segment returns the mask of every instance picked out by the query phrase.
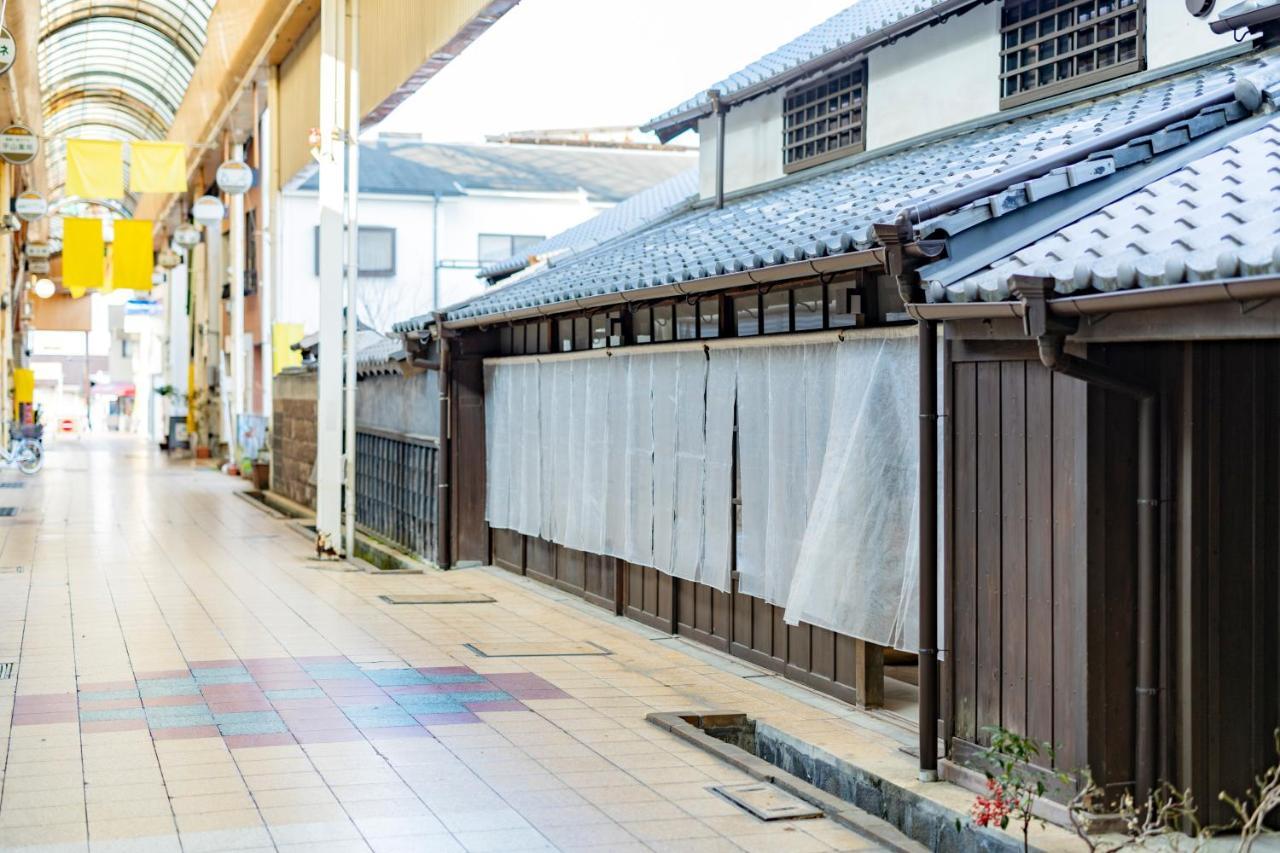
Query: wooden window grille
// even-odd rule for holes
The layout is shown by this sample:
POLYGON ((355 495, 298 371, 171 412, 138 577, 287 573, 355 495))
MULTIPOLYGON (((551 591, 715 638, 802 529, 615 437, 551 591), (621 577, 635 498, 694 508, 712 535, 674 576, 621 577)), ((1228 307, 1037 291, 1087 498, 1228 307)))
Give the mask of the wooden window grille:
POLYGON ((784 96, 784 171, 791 172, 864 150, 864 108, 866 88, 866 64, 860 63, 828 74, 820 79, 792 89, 784 96))
POLYGON ((1001 108, 1008 108, 1140 70, 1145 60, 1145 0, 1005 0, 1002 11, 1001 42, 1001 108))

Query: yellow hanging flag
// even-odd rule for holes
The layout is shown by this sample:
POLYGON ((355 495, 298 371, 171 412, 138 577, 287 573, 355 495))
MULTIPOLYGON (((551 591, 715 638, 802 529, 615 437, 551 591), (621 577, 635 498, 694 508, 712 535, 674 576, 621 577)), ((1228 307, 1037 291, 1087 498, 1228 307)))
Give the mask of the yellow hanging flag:
POLYGON ((26 404, 32 404, 34 400, 35 376, 33 369, 15 367, 13 370, 14 390, 15 419, 19 419, 21 414, 21 405, 26 404))
POLYGON ((152 288, 152 275, 154 267, 153 249, 153 223, 148 220, 117 220, 114 224, 114 237, 111 252, 111 281, 113 289, 126 289, 148 291, 152 288))
POLYGON ((103 231, 103 222, 99 219, 65 218, 63 222, 62 281, 74 297, 82 296, 86 289, 100 288, 104 285, 105 269, 103 231))
POLYGON ((66 195, 95 199, 118 199, 124 197, 123 172, 123 143, 116 141, 88 140, 71 139, 66 142, 66 195))
POLYGON ((273 323, 272 329, 273 375, 280 373, 284 368, 302 365, 302 355, 300 351, 291 349, 292 345, 304 338, 304 328, 302 324, 296 323, 273 323))
POLYGON ((130 191, 135 193, 150 192, 183 192, 187 190, 185 144, 178 142, 135 141, 130 143, 131 151, 130 178, 130 191))

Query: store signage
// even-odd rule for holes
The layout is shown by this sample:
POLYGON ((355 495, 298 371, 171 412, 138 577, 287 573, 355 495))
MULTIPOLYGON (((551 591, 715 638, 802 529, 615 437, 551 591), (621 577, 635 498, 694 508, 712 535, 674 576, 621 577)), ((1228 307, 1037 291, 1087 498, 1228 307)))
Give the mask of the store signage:
POLYGON ((214 196, 202 196, 194 202, 192 209, 192 216, 195 221, 202 224, 212 224, 221 222, 225 214, 225 209, 220 199, 214 196))
POLYGON ((39 141, 35 134, 26 126, 19 124, 13 124, 0 131, 0 158, 9 163, 17 165, 21 165, 31 162, 39 151, 39 141))
POLYGON ((47 258, 41 259, 35 259, 29 258, 27 264, 27 272, 34 275, 47 275, 50 270, 50 262, 47 258))
POLYGON ((14 210, 20 219, 29 222, 35 221, 46 215, 48 208, 47 202, 40 193, 28 190, 21 193, 14 200, 14 210))
POLYGON ((159 251, 157 255, 157 265, 164 269, 171 269, 177 266, 181 261, 179 255, 171 249, 166 248, 159 251))
POLYGON ((231 160, 223 163, 216 171, 216 180, 219 188, 230 195, 240 195, 246 192, 253 186, 254 180, 253 170, 245 162, 238 160, 231 160))
POLYGON ((2 75, 10 69, 16 59, 17 52, 16 43, 7 27, 0 27, 0 75, 2 75))
POLYGON ((35 258, 48 259, 52 254, 52 248, 48 243, 40 242, 26 243, 25 252, 28 258, 35 258))

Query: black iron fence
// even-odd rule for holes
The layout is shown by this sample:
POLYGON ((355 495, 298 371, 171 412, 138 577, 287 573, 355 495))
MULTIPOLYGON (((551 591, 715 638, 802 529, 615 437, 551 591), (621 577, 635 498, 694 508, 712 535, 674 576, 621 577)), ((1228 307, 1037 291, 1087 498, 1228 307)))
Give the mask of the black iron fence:
POLYGON ((356 453, 356 518, 359 526, 421 556, 435 560, 436 551, 437 445, 433 439, 361 427, 357 432, 356 453))

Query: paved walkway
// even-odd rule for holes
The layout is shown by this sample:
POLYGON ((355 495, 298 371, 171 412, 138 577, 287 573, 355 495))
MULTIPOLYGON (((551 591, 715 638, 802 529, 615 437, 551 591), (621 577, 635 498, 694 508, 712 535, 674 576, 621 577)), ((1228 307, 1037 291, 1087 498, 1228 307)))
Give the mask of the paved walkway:
POLYGON ((310 544, 283 522, 234 497, 243 482, 184 463, 169 463, 147 446, 129 439, 101 437, 54 447, 45 472, 31 480, 0 471, 0 505, 18 507, 14 518, 0 518, 0 662, 16 661, 16 670, 0 687, 0 847, 81 850, 504 850, 559 848, 799 851, 868 849, 866 840, 826 819, 764 823, 718 797, 708 787, 749 778, 644 721, 648 711, 731 708, 786 722, 817 740, 867 743, 838 703, 805 702, 679 647, 485 570, 379 577, 309 560, 310 544), (606 645, 609 656, 482 657, 467 644, 586 641, 606 645), (379 595, 461 591, 491 595, 494 604, 388 605, 379 595))

